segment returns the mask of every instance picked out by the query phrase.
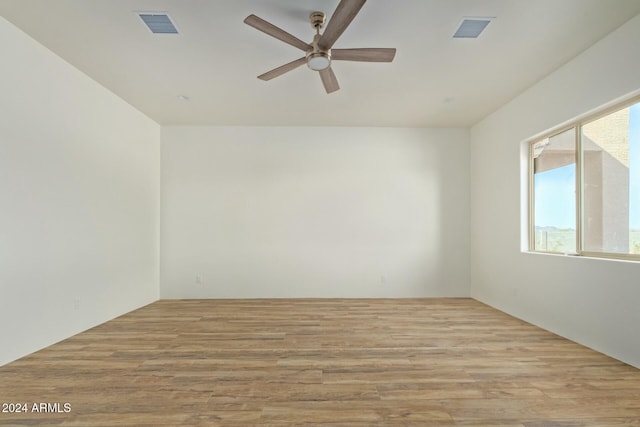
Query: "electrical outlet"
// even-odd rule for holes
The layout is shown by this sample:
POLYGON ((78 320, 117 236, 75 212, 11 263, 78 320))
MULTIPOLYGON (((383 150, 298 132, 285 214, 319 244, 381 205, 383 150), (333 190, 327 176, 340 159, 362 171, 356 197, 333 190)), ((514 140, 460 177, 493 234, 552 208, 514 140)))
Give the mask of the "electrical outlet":
POLYGON ((203 275, 199 274, 195 276, 195 283, 198 284, 202 284, 203 282, 203 275))
POLYGON ((75 310, 78 310, 80 307, 80 300, 79 298, 75 298, 73 301, 73 305, 75 310))
POLYGON ((380 278, 380 282, 381 284, 385 284, 386 283, 386 279, 385 275, 381 275, 380 278))

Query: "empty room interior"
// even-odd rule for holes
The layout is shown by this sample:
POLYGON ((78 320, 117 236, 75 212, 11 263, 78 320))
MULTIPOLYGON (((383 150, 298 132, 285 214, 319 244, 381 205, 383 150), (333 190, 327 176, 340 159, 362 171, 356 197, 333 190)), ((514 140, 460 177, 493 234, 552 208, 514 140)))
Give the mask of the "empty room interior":
POLYGON ((234 0, 0 0, 0 425, 265 426, 304 425, 359 426, 640 426, 640 0, 234 0))

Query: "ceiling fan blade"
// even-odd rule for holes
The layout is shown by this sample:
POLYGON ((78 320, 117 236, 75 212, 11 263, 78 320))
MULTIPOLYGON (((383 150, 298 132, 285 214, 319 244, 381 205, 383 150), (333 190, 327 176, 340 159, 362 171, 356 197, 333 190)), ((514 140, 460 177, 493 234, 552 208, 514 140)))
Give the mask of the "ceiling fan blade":
POLYGON ((331 48, 335 42, 350 24, 367 0, 341 0, 328 23, 324 32, 319 40, 318 45, 321 49, 327 50, 331 48))
POLYGON ((249 25, 273 37, 300 49, 306 52, 311 46, 303 41, 290 34, 276 26, 252 14, 245 18, 244 22, 249 25))
POLYGON ((391 62, 394 58, 396 52, 396 48, 356 48, 354 49, 332 49, 331 54, 331 59, 334 60, 360 61, 367 62, 391 62))
POLYGON ((279 76, 296 68, 306 63, 307 61, 306 57, 303 57, 296 60, 276 68, 261 75, 257 77, 262 80, 267 81, 279 76))
POLYGON ((326 69, 319 71, 320 76, 323 84, 327 93, 331 93, 336 91, 340 88, 336 77, 331 67, 326 68, 326 69))

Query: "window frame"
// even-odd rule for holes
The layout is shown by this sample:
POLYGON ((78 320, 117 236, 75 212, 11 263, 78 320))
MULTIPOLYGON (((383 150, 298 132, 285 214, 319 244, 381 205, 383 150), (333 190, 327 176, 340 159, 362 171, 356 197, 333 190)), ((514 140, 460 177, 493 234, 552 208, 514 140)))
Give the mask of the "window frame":
POLYGON ((640 103, 640 95, 635 95, 626 99, 598 109, 594 112, 579 118, 567 122, 563 125, 541 134, 527 140, 528 190, 528 251, 532 253, 598 258, 613 259, 632 261, 640 261, 640 254, 621 253, 590 251, 585 251, 583 243, 584 230, 583 223, 584 214, 583 193, 583 166, 582 127, 616 112, 640 103), (567 254, 560 252, 535 249, 535 212, 534 161, 534 144, 544 139, 553 137, 570 130, 574 131, 575 157, 575 178, 576 204, 575 208, 576 222, 576 244, 575 253, 567 254))

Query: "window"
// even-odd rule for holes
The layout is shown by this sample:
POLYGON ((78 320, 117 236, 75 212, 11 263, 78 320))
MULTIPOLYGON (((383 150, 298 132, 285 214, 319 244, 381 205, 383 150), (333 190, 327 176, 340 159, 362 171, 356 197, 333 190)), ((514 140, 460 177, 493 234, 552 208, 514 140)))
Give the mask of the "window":
POLYGON ((575 123, 568 127, 530 143, 530 251, 640 259, 640 100, 636 99, 606 112, 575 123))

